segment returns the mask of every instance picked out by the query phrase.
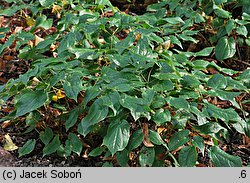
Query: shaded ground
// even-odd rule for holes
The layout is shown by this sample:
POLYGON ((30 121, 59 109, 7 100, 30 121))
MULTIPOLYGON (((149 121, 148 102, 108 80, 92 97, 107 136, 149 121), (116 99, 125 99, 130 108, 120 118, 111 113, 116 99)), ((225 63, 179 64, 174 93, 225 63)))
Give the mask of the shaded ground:
MULTIPOLYGON (((59 157, 56 153, 43 157, 42 152, 43 146, 41 142, 38 140, 35 149, 31 154, 23 156, 19 159, 17 150, 9 152, 1 148, 2 144, 0 144, 0 162, 0 166, 28 167, 100 167, 106 162, 112 161, 114 163, 115 159, 110 159, 105 162, 103 156, 96 158, 90 157, 86 158, 82 153, 79 157, 76 153, 72 155, 67 158, 59 157)), ((236 132, 232 133, 229 142, 220 147, 226 152, 233 155, 241 157, 244 166, 250 165, 250 148, 249 150, 250 143, 250 139, 245 139, 239 134, 236 132), (245 143, 247 145, 241 145, 245 143)), ((4 130, 4 134, 10 134, 14 143, 20 147, 24 145, 29 139, 38 139, 38 133, 34 132, 24 135, 19 131, 22 129, 18 129, 12 126, 5 128, 4 130)), ((210 162, 207 154, 203 157, 199 153, 198 162, 200 163, 195 166, 202 167, 212 166, 211 162, 210 162)), ((137 166, 136 162, 130 161, 129 166, 137 166)), ((165 164, 168 164, 167 159, 165 164)), ((206 147, 209 145, 208 143, 206 147)))

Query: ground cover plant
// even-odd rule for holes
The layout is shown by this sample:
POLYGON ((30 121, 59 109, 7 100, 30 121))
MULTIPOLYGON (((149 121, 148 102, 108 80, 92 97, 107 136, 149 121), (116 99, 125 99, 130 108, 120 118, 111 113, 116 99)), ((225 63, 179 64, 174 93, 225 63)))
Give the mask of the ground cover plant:
POLYGON ((49 0, 17 1, 7 0, 0 3, 0 46, 2 74, 7 72, 9 63, 24 61, 30 65, 28 70, 15 77, 1 80, 0 93, 2 138, 5 150, 18 150, 19 157, 28 156, 35 148, 38 141, 43 143, 43 156, 49 156, 53 153, 66 158, 75 153, 86 158, 100 157, 104 160, 101 166, 174 166, 188 167, 197 166, 211 166, 224 167, 249 165, 249 158, 244 158, 230 150, 229 145, 236 136, 240 138, 242 143, 239 147, 246 150, 249 146, 250 128, 249 110, 250 66, 250 2, 246 0, 237 1, 231 0, 178 0, 146 1, 126 1, 125 7, 117 7, 108 0, 62 0, 49 0), (25 127, 24 136, 35 131, 38 138, 31 139, 19 148, 12 143, 11 135, 3 133, 6 126, 25 127), (134 8, 139 4, 140 9, 134 8))

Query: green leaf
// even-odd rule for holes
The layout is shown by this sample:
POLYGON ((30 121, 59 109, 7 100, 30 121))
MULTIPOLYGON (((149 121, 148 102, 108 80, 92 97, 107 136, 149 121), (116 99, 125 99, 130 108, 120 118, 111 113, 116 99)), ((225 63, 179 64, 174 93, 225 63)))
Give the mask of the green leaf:
POLYGON ((106 162, 101 166, 104 167, 113 167, 113 166, 112 162, 106 162))
POLYGON ((31 153, 34 149, 36 142, 36 140, 35 139, 31 139, 27 141, 23 146, 24 147, 19 148, 18 152, 19 154, 19 158, 24 155, 31 153))
POLYGON ((90 131, 90 127, 95 124, 105 119, 108 114, 109 110, 109 109, 103 102, 102 98, 100 98, 96 100, 95 101, 91 106, 88 112, 88 115, 84 117, 80 123, 79 122, 78 128, 78 132, 84 136, 86 136, 90 131))
POLYGON ((234 79, 233 79, 230 77, 226 77, 227 83, 227 90, 233 90, 231 89, 242 90, 246 90, 247 88, 248 87, 244 86, 244 83, 240 81, 238 81, 234 79))
POLYGON ((147 103, 144 99, 130 96, 125 94, 124 93, 121 97, 121 98, 120 102, 123 107, 129 109, 135 121, 139 119, 141 116, 145 116, 149 113, 148 112, 146 109, 147 103))
POLYGON ((59 139, 59 135, 57 134, 52 141, 43 148, 43 157, 47 155, 51 154, 57 151, 58 148, 60 147, 61 143, 59 139))
POLYGON ((183 49, 181 41, 175 36, 171 35, 170 36, 170 40, 172 44, 176 44, 182 49, 183 49))
POLYGON ((56 1, 54 0, 39 0, 40 4, 45 7, 49 7, 51 5, 56 1))
POLYGON ((40 50, 45 49, 49 47, 50 47, 50 46, 55 40, 55 38, 53 37, 49 38, 48 38, 41 42, 40 41, 36 47, 38 49, 42 49, 40 50))
POLYGON ((181 166, 182 167, 191 167, 195 166, 197 159, 197 153, 194 146, 190 146, 182 148, 179 154, 179 163, 181 166))
POLYGON ((221 3, 225 3, 229 0, 215 0, 215 4, 218 5, 223 4, 221 3))
POLYGON ((57 150, 57 154, 62 157, 66 157, 65 158, 69 156, 70 156, 71 152, 71 149, 69 140, 66 140, 65 145, 65 147, 61 144, 59 148, 57 150))
POLYGON ((187 88, 193 87, 197 88, 201 83, 195 76, 191 76, 187 75, 188 76, 183 76, 183 81, 182 79, 181 84, 185 87, 189 87, 187 88))
POLYGON ((132 46, 135 40, 135 37, 133 32, 130 32, 127 37, 123 40, 117 43, 114 47, 116 50, 117 48, 118 53, 120 54, 124 52, 124 50, 125 50, 131 46, 132 46))
POLYGON ((46 19, 48 18, 44 15, 37 17, 36 20, 35 26, 37 27, 41 27, 45 29, 47 29, 51 28, 51 27, 53 23, 53 19, 46 19))
POLYGON ((219 131, 223 129, 226 130, 226 129, 222 127, 222 126, 215 122, 209 122, 202 125, 198 125, 200 126, 195 125, 194 128, 195 129, 201 132, 201 133, 208 134, 218 133, 219 131))
POLYGON ((169 149, 170 151, 175 150, 179 147, 183 145, 188 142, 189 139, 188 138, 189 131, 187 130, 181 130, 183 131, 175 132, 170 139, 169 145, 168 143, 169 149))
POLYGON ((69 129, 70 128, 77 122, 78 116, 78 110, 76 109, 74 109, 69 112, 69 117, 66 121, 65 123, 66 129, 67 132, 69 129))
POLYGON ((237 27, 236 32, 240 35, 244 35, 242 36, 247 37, 248 33, 248 31, 246 27, 247 26, 242 26, 244 25, 237 27))
POLYGON ((45 131, 41 132, 39 136, 39 137, 44 144, 46 145, 50 142, 53 137, 53 130, 52 132, 51 128, 47 127, 46 126, 45 131))
POLYGON ((130 138, 129 143, 127 147, 128 150, 131 151, 135 149, 141 145, 144 138, 144 136, 141 129, 139 129, 133 133, 130 138))
POLYGON ((240 74, 237 78, 238 79, 243 82, 248 83, 250 83, 250 76, 249 78, 250 72, 250 68, 247 69, 240 74))
POLYGON ((154 143, 152 144, 160 145, 164 142, 159 134, 155 131, 149 130, 149 136, 150 142, 154 143))
POLYGON ((147 102, 149 106, 152 102, 155 95, 155 91, 151 90, 152 89, 148 89, 146 90, 142 93, 142 97, 146 102, 147 100, 147 102))
POLYGON ((228 21, 225 27, 227 32, 228 36, 230 35, 233 29, 235 29, 236 25, 235 26, 235 21, 231 19, 229 20, 228 21))
POLYGON ((119 121, 121 120, 116 120, 112 122, 111 122, 108 128, 107 134, 106 135, 103 140, 103 144, 107 146, 109 150, 112 154, 113 155, 118 151, 123 151, 127 145, 129 141, 130 133, 130 128, 129 123, 125 120, 119 121))
POLYGON ((250 136, 250 125, 249 121, 247 122, 243 120, 238 120, 237 123, 233 123, 232 125, 239 133, 244 134, 248 136, 250 136))
POLYGON ((14 5, 10 8, 4 9, 3 10, 1 6, 0 15, 1 16, 12 16, 13 15, 18 11, 25 8, 28 8, 26 4, 24 5, 22 5, 18 6, 14 5))
POLYGON ((163 125, 167 122, 170 122, 171 118, 171 115, 169 111, 170 110, 158 109, 154 115, 152 119, 157 125, 163 125))
POLYGON ((248 14, 244 12, 243 11, 242 18, 244 20, 250 21, 250 14, 248 14))
POLYGON ((125 148, 123 151, 119 152, 116 154, 117 160, 119 164, 121 167, 125 167, 127 164, 129 160, 128 152, 125 148))
POLYGON ((11 35, 6 43, 2 45, 1 43, 0 48, 0 54, 8 47, 12 45, 13 41, 15 40, 15 36, 11 35))
POLYGON ((77 72, 73 72, 75 73, 68 75, 64 84, 63 83, 63 87, 67 96, 72 99, 74 99, 77 103, 77 97, 79 92, 83 89, 81 77, 81 74, 77 72))
POLYGON ((151 167, 153 165, 155 158, 155 152, 154 148, 148 148, 144 146, 143 146, 141 151, 139 155, 139 162, 142 167, 151 167))
POLYGON ((179 17, 170 17, 168 18, 164 18, 164 20, 171 24, 176 24, 180 23, 184 24, 185 22, 179 17))
MULTIPOLYGON (((75 55, 77 59, 82 59, 80 58, 84 59, 93 60, 99 58, 102 53, 102 51, 94 49, 86 48, 75 48, 69 47, 68 51, 71 53, 75 54, 75 55)), ((71 40, 70 42, 66 42, 62 45, 65 45, 63 46, 61 51, 63 51, 63 47, 64 48, 66 49, 68 44, 71 46, 75 45, 71 42, 74 42, 71 40)))
POLYGON ((217 167, 242 167, 242 162, 240 158, 235 156, 230 155, 225 152, 218 147, 216 146, 212 146, 214 147, 211 147, 208 153, 209 156, 213 164, 217 167))
POLYGON ((92 87, 88 87, 85 92, 84 95, 84 103, 86 107, 87 103, 96 97, 101 93, 100 89, 96 86, 90 86, 92 87))
POLYGON ((70 32, 65 36, 64 37, 60 43, 60 45, 57 50, 58 50, 58 54, 62 53, 63 51, 67 50, 72 47, 73 47, 76 41, 76 37, 74 33, 70 32))
POLYGON ((193 138, 193 142, 192 142, 194 146, 198 147, 200 150, 203 156, 205 155, 205 144, 203 138, 199 136, 194 136, 193 138))
POLYGON ((187 109, 189 108, 189 104, 188 103, 185 99, 181 98, 178 98, 170 97, 170 102, 169 100, 170 105, 178 109, 180 108, 187 109))
POLYGON ((189 41, 195 43, 197 43, 197 39, 196 41, 193 37, 183 34, 181 34, 177 35, 177 36, 184 41, 189 41))
POLYGON ((225 36, 225 37, 220 38, 218 43, 217 44, 215 48, 215 55, 218 60, 221 61, 225 59, 227 59, 233 57, 236 52, 236 44, 234 38, 232 37, 228 39, 229 38, 225 36))
POLYGON ((22 116, 23 115, 36 109, 40 107, 47 101, 48 97, 48 93, 42 90, 30 91, 32 90, 28 90, 22 93, 21 93, 19 97, 20 97, 15 105, 17 111, 16 113, 16 117, 22 116))
POLYGON ((200 51, 195 53, 194 56, 197 56, 195 57, 200 56, 209 56, 213 50, 215 48, 213 47, 208 47, 204 48, 204 49, 200 51))
POLYGON ((212 76, 208 81, 207 86, 212 88, 214 89, 218 89, 216 88, 222 89, 226 88, 227 84, 227 82, 226 77, 221 74, 216 74, 212 76))
MULTIPOLYGON (((159 81, 155 82, 153 86, 153 90, 157 92, 164 92, 169 91, 174 89, 174 87, 173 83, 169 80, 164 80, 166 81, 159 81)), ((162 76, 164 77, 165 76, 160 74, 159 77, 159 79, 163 79, 162 76)))
POLYGON ((100 156, 105 150, 106 149, 102 147, 98 147, 94 149, 87 155, 94 157, 100 156))
POLYGON ((239 104, 236 102, 235 98, 241 94, 241 92, 224 91, 223 90, 216 89, 218 90, 207 92, 212 96, 216 96, 214 97, 218 96, 221 100, 227 100, 231 102, 235 107, 240 108, 239 104))
POLYGON ((214 11, 216 15, 222 18, 226 18, 224 19, 229 18, 231 17, 231 16, 230 12, 229 12, 218 7, 218 9, 217 7, 214 11))
POLYGON ((206 110, 211 117, 215 117, 215 118, 224 120, 225 122, 234 121, 236 122, 242 119, 240 117, 238 114, 233 108, 223 109, 217 107, 212 104, 208 103, 207 106, 206 110))
POLYGON ((27 115, 26 120, 26 125, 35 127, 35 126, 40 119, 41 116, 39 112, 38 111, 34 111, 32 112, 31 112, 27 115))
POLYGON ((69 135, 68 140, 70 141, 70 145, 73 152, 77 153, 79 156, 82 150, 82 146, 83 146, 81 141, 77 135, 73 133, 69 133, 69 135))

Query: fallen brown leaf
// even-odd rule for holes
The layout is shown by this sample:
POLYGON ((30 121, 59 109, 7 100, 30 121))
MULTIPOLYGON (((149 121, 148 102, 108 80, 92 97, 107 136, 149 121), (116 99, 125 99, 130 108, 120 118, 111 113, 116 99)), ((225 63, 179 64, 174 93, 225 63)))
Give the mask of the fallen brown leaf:
POLYGON ((250 138, 248 136, 244 135, 243 138, 243 145, 240 145, 239 148, 249 148, 250 146, 250 138))
POLYGON ((12 121, 10 120, 6 120, 8 121, 4 121, 1 125, 2 129, 4 129, 11 125, 12 123, 12 121))
POLYGON ((3 58, 4 60, 9 61, 13 60, 14 58, 14 56, 10 55, 4 55, 3 58))
POLYGON ((147 123, 143 123, 143 125, 142 132, 144 136, 143 143, 146 147, 154 147, 154 146, 150 141, 149 137, 147 136, 149 135, 148 124, 147 123))

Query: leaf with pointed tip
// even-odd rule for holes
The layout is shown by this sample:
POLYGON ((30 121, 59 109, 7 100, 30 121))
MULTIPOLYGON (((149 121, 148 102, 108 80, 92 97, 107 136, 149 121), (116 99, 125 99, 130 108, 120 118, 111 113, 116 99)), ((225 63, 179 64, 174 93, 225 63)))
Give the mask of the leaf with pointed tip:
POLYGON ((230 155, 225 152, 218 147, 216 146, 212 146, 214 147, 211 147, 208 154, 213 164, 217 167, 242 167, 242 162, 240 158, 239 157, 230 155))
POLYGON ((188 142, 189 139, 188 138, 189 131, 187 130, 181 130, 183 131, 175 132, 170 139, 169 145, 168 143, 169 149, 170 151, 175 150, 179 147, 183 145, 188 142))
POLYGON ((171 119, 171 115, 169 111, 167 110, 162 109, 158 109, 154 115, 152 120, 158 125, 164 125, 165 123, 170 121, 171 119))
POLYGON ((140 146, 141 145, 144 138, 144 136, 141 129, 139 129, 133 133, 130 138, 127 148, 130 152, 131 151, 140 146))
POLYGON ((78 132, 84 136, 86 136, 91 130, 91 126, 92 126, 97 123, 105 119, 108 114, 109 110, 108 106, 106 106, 103 102, 102 98, 100 98, 96 100, 95 101, 91 106, 88 112, 87 116, 85 116, 79 124, 78 127, 78 132))
POLYGON ((43 148, 43 157, 47 155, 51 154, 57 151, 61 144, 60 140, 59 139, 59 135, 57 134, 52 141, 43 148))
POLYGON ((41 141, 46 145, 50 142, 53 137, 53 131, 50 129, 52 128, 46 127, 44 132, 43 130, 39 135, 41 141))
POLYGON ((42 106, 47 101, 48 97, 48 93, 42 90, 38 90, 34 91, 30 90, 28 90, 23 93, 21 93, 19 97, 20 97, 15 105, 16 111, 17 109, 16 116, 17 117, 18 117, 28 113, 42 106))
POLYGON ((236 52, 236 44, 234 38, 232 37, 228 39, 228 37, 221 37, 215 48, 215 55, 218 60, 221 61, 225 59, 227 59, 233 57, 236 52))
POLYGON ((36 140, 35 139, 31 139, 27 141, 23 146, 24 147, 22 147, 18 150, 19 156, 20 157, 27 154, 31 153, 34 149, 36 142, 36 140))
POLYGON ((112 154, 113 155, 118 151, 123 151, 127 145, 129 141, 130 135, 130 128, 129 123, 125 120, 119 121, 121 120, 117 120, 112 122, 111 122, 108 128, 107 134, 106 135, 103 140, 103 144, 107 146, 109 150, 112 154))
POLYGON ((68 139, 70 142, 71 150, 79 155, 80 155, 80 154, 82 150, 82 146, 83 146, 81 141, 77 135, 73 133, 69 133, 69 135, 68 139))
POLYGON ((72 99, 74 99, 77 103, 77 97, 80 91, 83 89, 81 77, 81 73, 77 72, 75 72, 67 76, 65 83, 64 82, 63 87, 67 96, 72 99))

